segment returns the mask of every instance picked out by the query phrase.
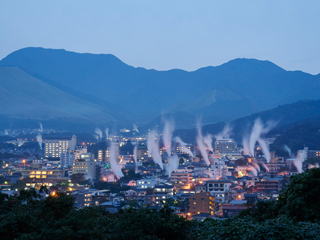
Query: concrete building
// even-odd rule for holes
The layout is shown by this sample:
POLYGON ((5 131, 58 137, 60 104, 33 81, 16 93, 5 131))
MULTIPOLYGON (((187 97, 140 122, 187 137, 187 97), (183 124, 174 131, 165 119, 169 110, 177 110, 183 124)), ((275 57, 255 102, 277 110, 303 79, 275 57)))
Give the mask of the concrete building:
POLYGON ((73 151, 76 149, 77 141, 77 139, 75 135, 74 135, 70 138, 49 138, 45 139, 44 144, 45 142, 45 147, 44 154, 45 158, 60 158, 62 152, 73 151))
POLYGON ((61 169, 44 169, 40 168, 38 169, 26 169, 22 170, 22 178, 25 179, 29 179, 29 182, 26 182, 26 186, 29 187, 34 187, 37 185, 42 185, 51 186, 64 180, 68 180, 68 179, 65 175, 65 171, 61 169))
POLYGON ((215 212, 215 197, 210 195, 210 193, 208 192, 199 192, 201 193, 197 193, 189 197, 189 209, 188 211, 192 216, 197 214, 204 213, 208 213, 212 216, 215 212))
POLYGON ((72 151, 65 151, 67 152, 62 152, 60 157, 61 167, 63 168, 67 168, 71 167, 74 161, 75 157, 75 156, 72 151))
POLYGON ((234 154, 238 154, 239 152, 238 147, 237 149, 237 144, 231 139, 223 139, 221 140, 216 140, 215 143, 214 149, 216 154, 230 155, 234 154))
POLYGON ((210 192, 211 195, 215 196, 215 200, 220 202, 221 203, 227 203, 228 201, 228 195, 230 187, 230 183, 229 181, 219 180, 210 180, 210 181, 205 182, 207 191, 210 192))
POLYGON ((281 191, 282 187, 282 182, 279 180, 270 180, 272 179, 264 180, 263 178, 263 180, 255 182, 255 185, 257 189, 257 191, 261 192, 272 191, 281 191))
MULTIPOLYGON (((100 161, 109 161, 110 157, 110 152, 111 150, 109 146, 106 150, 98 150, 98 155, 97 160, 100 161)), ((119 157, 119 144, 115 143, 115 151, 116 159, 120 158, 119 157)))
POLYGON ((172 183, 180 183, 184 185, 187 185, 192 183, 192 174, 193 170, 185 168, 183 169, 175 169, 171 172, 170 181, 172 183))
POLYGON ((143 146, 138 146, 137 153, 137 158, 143 160, 147 161, 148 159, 148 151, 147 147, 142 145, 143 146))
POLYGON ((304 149, 302 150, 298 150, 297 153, 297 158, 303 161, 303 162, 307 160, 308 156, 308 147, 304 147, 304 149))
POLYGON ((79 159, 75 160, 72 166, 72 170, 73 174, 84 174, 84 177, 87 179, 91 179, 93 180, 100 179, 101 175, 101 166, 102 168, 104 164, 101 162, 92 161, 87 159, 79 159))

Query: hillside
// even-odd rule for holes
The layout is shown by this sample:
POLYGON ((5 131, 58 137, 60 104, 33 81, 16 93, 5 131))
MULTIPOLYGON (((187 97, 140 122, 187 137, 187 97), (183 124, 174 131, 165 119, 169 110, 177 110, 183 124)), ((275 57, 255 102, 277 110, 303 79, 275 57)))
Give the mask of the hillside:
POLYGON ((253 59, 236 59, 216 67, 207 67, 191 72, 176 69, 167 71, 148 70, 143 68, 135 68, 124 63, 116 57, 110 54, 80 54, 63 50, 36 48, 24 48, 10 54, 0 61, 0 66, 16 66, 34 76, 38 75, 50 80, 53 85, 58 84, 60 89, 67 88, 89 96, 121 106, 133 112, 129 114, 133 121, 138 122, 150 121, 161 114, 173 114, 179 112, 184 112, 191 114, 201 115, 211 122, 228 121, 282 105, 305 99, 318 99, 320 95, 320 75, 315 76, 298 71, 287 71, 268 61, 261 61, 253 59))
POLYGON ((117 107, 114 107, 115 110, 107 112, 102 106, 104 105, 84 100, 85 99, 79 95, 72 95, 60 89, 37 78, 31 76, 17 67, 0 67, 0 89, 1 93, 0 98, 0 111, 2 115, 23 119, 28 118, 40 120, 46 120, 60 118, 67 118, 82 119, 86 121, 98 123, 100 122, 117 121, 117 117, 121 115, 116 112, 117 107))
MULTIPOLYGON (((277 126, 268 134, 270 136, 275 135, 279 135, 272 147, 278 150, 285 144, 287 145, 295 151, 302 148, 305 145, 311 148, 319 148, 320 144, 319 140, 320 118, 320 100, 315 101, 313 100, 305 100, 277 107, 277 108, 250 115, 246 117, 240 118, 228 123, 233 127, 232 136, 241 146, 243 134, 250 134, 251 129, 255 119, 260 117, 264 123, 271 120, 277 122, 277 126)), ((187 129, 183 130, 177 130, 174 134, 181 137, 184 141, 191 142, 195 142, 195 138, 197 133, 196 129, 187 129)), ((213 135, 219 133, 224 127, 226 123, 220 123, 204 125, 203 130, 204 134, 209 133, 213 135)))

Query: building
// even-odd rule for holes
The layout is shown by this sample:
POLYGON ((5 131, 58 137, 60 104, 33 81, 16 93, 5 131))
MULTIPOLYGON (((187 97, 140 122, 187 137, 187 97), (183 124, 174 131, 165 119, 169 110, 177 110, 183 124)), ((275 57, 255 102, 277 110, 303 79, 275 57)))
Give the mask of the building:
POLYGON ((282 183, 281 180, 275 179, 277 180, 272 180, 268 179, 268 180, 263 179, 263 180, 255 182, 255 184, 257 191, 261 192, 272 191, 281 191, 282 187, 282 183))
POLYGON ((215 197, 210 195, 210 193, 208 192, 199 192, 201 193, 197 193, 189 197, 189 210, 188 210, 192 216, 197 214, 204 213, 208 213, 212 216, 215 212, 215 197))
POLYGON ((146 146, 142 145, 140 146, 138 146, 137 153, 137 158, 143 160, 147 161, 148 159, 148 150, 146 146))
POLYGON ((184 185, 187 185, 192 183, 192 178, 193 168, 191 168, 185 167, 187 168, 179 169, 174 169, 171 173, 170 178, 170 182, 173 183, 180 183, 184 185))
MULTIPOLYGON (((109 161, 110 157, 110 153, 111 149, 109 146, 106 150, 98 150, 98 155, 97 160, 100 161, 109 161)), ((119 157, 119 144, 115 144, 115 156, 117 160, 119 157)))
POLYGON ((154 186, 154 191, 155 195, 160 194, 173 195, 173 185, 163 184, 158 184, 154 186))
POLYGON ((44 169, 38 168, 40 169, 26 169, 22 170, 22 178, 25 179, 29 179, 29 182, 26 182, 26 186, 29 187, 34 187, 37 185, 42 185, 51 186, 64 180, 68 180, 68 179, 65 175, 65 171, 61 169, 44 169))
POLYGON ((75 156, 72 151, 65 151, 67 152, 62 152, 60 158, 60 163, 62 168, 67 168, 71 167, 74 161, 75 157, 75 156))
POLYGON ((298 150, 297 153, 297 158, 301 160, 303 162, 307 160, 308 156, 308 147, 304 147, 304 149, 302 150, 298 150))
POLYGON ((103 163, 90 160, 91 159, 79 159, 75 160, 72 166, 72 174, 84 174, 84 177, 87 179, 91 179, 93 180, 100 179, 101 175, 101 167, 103 167, 103 163))
POLYGON ((220 140, 216 140, 215 143, 214 149, 216 154, 227 155, 235 155, 239 154, 239 149, 238 151, 237 144, 233 141, 235 140, 229 139, 224 139, 220 140))
POLYGON ((74 159, 79 159, 81 155, 82 154, 87 153, 87 147, 85 146, 77 146, 75 150, 71 152, 74 154, 74 159))
POLYGON ((230 183, 229 181, 219 180, 210 180, 210 181, 205 182, 207 191, 213 196, 215 196, 215 200, 220 202, 221 203, 227 203, 228 201, 228 195, 230 187, 230 183))
POLYGON ((45 147, 44 154, 45 158, 60 158, 62 152, 73 151, 76 149, 77 141, 77 139, 75 135, 74 135, 70 138, 49 138, 45 139, 45 147))
POLYGON ((140 189, 154 188, 154 186, 159 182, 155 179, 139 179, 141 180, 137 180, 136 183, 137 188, 140 189))

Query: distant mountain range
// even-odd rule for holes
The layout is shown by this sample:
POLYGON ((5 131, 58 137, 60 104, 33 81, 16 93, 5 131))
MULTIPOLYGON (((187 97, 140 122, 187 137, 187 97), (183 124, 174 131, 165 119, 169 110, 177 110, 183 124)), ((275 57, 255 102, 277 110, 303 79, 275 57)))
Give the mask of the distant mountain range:
POLYGON ((204 121, 209 123, 229 121, 255 113, 305 99, 320 99, 320 75, 312 75, 299 71, 287 71, 268 61, 261 61, 253 59, 236 59, 216 67, 207 67, 191 72, 176 69, 167 71, 150 70, 129 66, 111 54, 83 54, 54 49, 32 48, 24 48, 10 54, 0 61, 0 88, 2 93, 0 97, 0 114, 17 118, 47 119, 62 118, 75 118, 90 121, 94 124, 113 122, 130 124, 134 123, 145 124, 151 121, 155 124, 160 121, 162 115, 174 115, 177 127, 191 127, 195 116, 201 115, 204 121))
MULTIPOLYGON (((271 148, 275 150, 282 155, 286 154, 283 147, 284 145, 288 145, 292 149, 294 153, 305 146, 315 150, 320 149, 320 100, 304 100, 297 102, 277 107, 277 108, 253 114, 246 117, 236 119, 228 123, 232 129, 230 137, 234 138, 241 146, 243 136, 247 136, 250 135, 255 119, 260 118, 264 124, 269 121, 273 121, 277 123, 275 127, 267 134, 267 137, 278 136, 271 148)), ((195 143, 195 139, 198 131, 195 129, 179 129, 174 132, 174 136, 180 136, 185 142, 195 143)), ((215 135, 222 131, 226 125, 223 121, 219 123, 203 125, 202 130, 203 134, 208 134, 215 135)))

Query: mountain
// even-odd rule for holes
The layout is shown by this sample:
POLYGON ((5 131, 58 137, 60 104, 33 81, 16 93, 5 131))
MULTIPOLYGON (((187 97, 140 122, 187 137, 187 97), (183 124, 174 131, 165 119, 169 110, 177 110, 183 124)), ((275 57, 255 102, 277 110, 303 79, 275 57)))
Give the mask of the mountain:
MULTIPOLYGON (((127 114, 131 121, 144 124, 162 114, 176 114, 180 111, 190 115, 201 115, 210 122, 228 121, 282 105, 305 99, 320 99, 320 75, 312 75, 299 71, 287 71, 268 61, 262 61, 254 59, 236 59, 216 67, 206 67, 190 72, 177 69, 166 71, 159 71, 151 69, 137 68, 127 65, 111 54, 83 54, 54 49, 32 48, 24 48, 10 54, 0 61, 0 66, 8 66, 17 67, 34 77, 41 76, 37 78, 70 93, 74 91, 78 93, 78 97, 91 102, 107 102, 121 107, 122 114, 127 114)), ((110 115, 114 114, 111 110, 110 115)))
POLYGON ((17 67, 0 67, 0 89, 1 93, 0 98, 0 111, 2 115, 23 119, 28 118, 40 120, 45 120, 61 118, 67 118, 80 119, 94 123, 107 122, 114 122, 124 117, 121 112, 119 107, 102 101, 98 103, 91 99, 89 100, 79 94, 71 94, 59 88, 32 76, 17 67))
MULTIPOLYGON (((241 146, 242 136, 250 134, 254 122, 258 117, 265 123, 269 121, 273 121, 277 123, 275 128, 267 136, 278 136, 275 142, 275 146, 282 148, 285 143, 295 151, 299 148, 303 147, 303 144, 310 144, 310 139, 314 139, 316 137, 308 137, 314 135, 318 136, 320 127, 320 100, 305 100, 290 104, 279 106, 277 108, 253 114, 246 117, 236 119, 228 123, 232 128, 232 136, 241 146), (311 127, 307 127, 309 123, 311 127)), ((196 128, 192 129, 181 129, 174 132, 174 136, 180 136, 185 142, 194 142, 197 134, 196 128)), ((226 123, 221 122, 214 124, 207 124, 202 127, 203 134, 210 134, 215 135, 222 131, 226 123)), ((310 146, 314 147, 319 141, 314 141, 310 146)))

